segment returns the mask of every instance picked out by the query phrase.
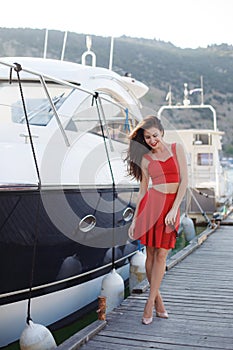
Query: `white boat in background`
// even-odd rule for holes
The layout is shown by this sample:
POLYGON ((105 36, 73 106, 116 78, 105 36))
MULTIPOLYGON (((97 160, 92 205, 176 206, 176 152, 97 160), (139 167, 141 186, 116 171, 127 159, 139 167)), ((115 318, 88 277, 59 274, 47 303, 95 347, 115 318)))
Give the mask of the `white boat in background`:
POLYGON ((0 347, 9 344, 19 338, 26 323, 26 318, 31 317, 33 321, 47 326, 68 317, 73 313, 89 305, 100 295, 102 278, 115 267, 125 280, 129 277, 129 259, 138 249, 137 242, 128 242, 128 228, 132 218, 139 185, 127 177, 126 166, 121 156, 127 148, 127 136, 132 127, 142 119, 140 99, 149 89, 144 84, 130 77, 122 77, 108 69, 63 61, 41 58, 9 57, 0 59, 0 169, 0 310, 0 347))
POLYGON ((222 137, 225 133, 217 129, 217 118, 216 111, 212 105, 204 104, 203 89, 203 84, 201 80, 201 87, 190 91, 188 89, 188 84, 184 84, 184 95, 183 104, 172 104, 171 91, 169 91, 168 98, 168 104, 161 107, 158 112, 158 116, 166 128, 165 137, 169 142, 179 142, 183 144, 187 155, 189 180, 189 189, 187 192, 186 209, 185 210, 190 216, 198 221, 203 221, 203 217, 208 221, 208 215, 217 215, 222 217, 227 213, 227 209, 232 205, 232 199, 233 191, 232 184, 227 175, 227 171, 221 165, 220 155, 222 148, 222 137), (189 128, 178 128, 174 114, 174 110, 177 113, 183 113, 183 120, 185 120, 185 112, 190 111, 202 111, 203 128, 195 127, 195 120, 193 116, 193 125, 189 128), (191 104, 190 99, 190 95, 196 91, 201 93, 201 104, 191 104), (205 128, 204 126, 206 118, 210 118, 210 123, 213 127, 205 128))

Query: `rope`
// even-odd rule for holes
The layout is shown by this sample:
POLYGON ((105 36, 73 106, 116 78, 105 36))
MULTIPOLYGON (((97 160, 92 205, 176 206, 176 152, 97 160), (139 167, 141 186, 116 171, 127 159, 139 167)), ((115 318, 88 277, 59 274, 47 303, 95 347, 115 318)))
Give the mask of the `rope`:
POLYGON ((205 219, 209 226, 210 224, 211 226, 211 222, 207 215, 203 210, 201 206, 196 198, 193 193, 191 188, 188 188, 189 191, 192 197, 199 209, 201 213, 205 219))
POLYGON ((207 198, 215 198, 215 196, 211 195, 208 194, 198 190, 196 188, 192 188, 194 191, 203 196, 207 198))
MULTIPOLYGON (((95 92, 92 103, 92 105, 95 99, 95 101, 101 129, 102 136, 104 141, 104 145, 107 157, 108 164, 111 176, 112 181, 113 193, 113 231, 115 227, 115 199, 117 195, 116 190, 114 176, 112 168, 109 154, 107 146, 106 139, 104 132, 103 125, 101 117, 100 108, 101 103, 98 92, 95 92)), ((112 254, 112 269, 116 268, 115 267, 115 240, 114 240, 113 240, 112 254)), ((114 239, 114 232, 113 233, 113 238, 114 239)))
MULTIPOLYGON (((31 133, 30 126, 27 113, 25 101, 21 82, 20 75, 19 73, 22 69, 21 65, 17 63, 14 63, 15 67, 14 70, 16 71, 18 80, 21 97, 26 122, 29 138, 32 152, 35 165, 38 178, 38 184, 39 190, 41 187, 41 181, 39 169, 35 151, 31 133)), ((10 74, 10 82, 11 84, 12 74, 12 69, 11 67, 10 74)))
MULTIPOLYGON (((33 247, 32 261, 31 268, 31 272, 29 288, 29 293, 27 311, 27 317, 26 321, 28 325, 31 318, 31 312, 30 314, 31 306, 32 289, 33 285, 34 275, 36 256, 36 251, 38 238, 39 228, 39 223, 40 201, 40 197, 41 181, 38 164, 35 151, 30 128, 26 107, 24 96, 21 81, 19 72, 22 70, 21 64, 15 63, 14 62, 15 66, 14 70, 16 71, 18 80, 21 97, 27 127, 32 153, 35 165, 38 178, 38 187, 39 191, 38 198, 36 214, 35 227, 35 239, 33 247)), ((12 69, 11 67, 10 74, 10 85, 12 81, 12 69)))
POLYGON ((28 325, 31 319, 31 306, 32 290, 34 278, 35 265, 36 257, 36 253, 37 245, 39 230, 39 221, 40 203, 40 195, 38 195, 37 209, 36 213, 35 230, 35 239, 33 249, 32 260, 31 267, 32 265, 31 272, 29 290, 28 302, 27 311, 27 317, 26 321, 28 325))

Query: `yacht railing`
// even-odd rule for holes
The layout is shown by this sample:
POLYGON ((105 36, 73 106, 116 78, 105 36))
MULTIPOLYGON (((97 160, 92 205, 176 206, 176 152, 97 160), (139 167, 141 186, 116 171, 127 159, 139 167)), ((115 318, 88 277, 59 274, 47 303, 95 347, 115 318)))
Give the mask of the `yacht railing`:
POLYGON ((161 118, 162 113, 164 110, 181 109, 208 109, 212 112, 213 118, 213 130, 216 131, 217 131, 217 121, 216 112, 213 106, 209 105, 202 104, 198 105, 168 105, 160 107, 160 108, 158 111, 158 117, 161 118))
POLYGON ((167 109, 167 110, 178 109, 208 109, 212 112, 213 118, 213 130, 217 132, 217 122, 216 111, 213 106, 208 104, 204 104, 203 84, 203 80, 201 76, 201 88, 194 89, 189 91, 188 89, 188 85, 186 82, 184 85, 184 93, 183 106, 182 104, 172 105, 171 92, 171 86, 167 95, 168 103, 168 104, 161 107, 158 112, 158 117, 160 118, 163 111, 167 109), (196 91, 202 92, 201 93, 201 104, 193 105, 190 104, 189 95, 192 95, 191 94, 196 91))
MULTIPOLYGON (((57 122, 67 146, 69 146, 69 142, 66 134, 61 122, 55 106, 53 101, 50 95, 49 94, 48 89, 46 85, 46 80, 48 80, 61 85, 72 88, 73 89, 84 92, 84 93, 88 94, 94 98, 98 96, 99 92, 86 89, 83 88, 74 83, 69 82, 46 74, 41 74, 40 72, 33 70, 27 68, 21 67, 21 70, 25 72, 36 76, 39 78, 51 105, 53 111, 54 111, 57 122)), ((117 106, 122 109, 126 110, 126 107, 120 103, 111 100, 101 94, 101 100, 104 100, 109 103, 117 106)), ((11 69, 15 70, 16 66, 16 64, 11 64, 4 61, 0 60, 0 65, 3 65, 8 67, 11 69)), ((137 119, 136 118, 136 115, 130 111, 129 112, 130 116, 131 115, 133 120, 137 119)))

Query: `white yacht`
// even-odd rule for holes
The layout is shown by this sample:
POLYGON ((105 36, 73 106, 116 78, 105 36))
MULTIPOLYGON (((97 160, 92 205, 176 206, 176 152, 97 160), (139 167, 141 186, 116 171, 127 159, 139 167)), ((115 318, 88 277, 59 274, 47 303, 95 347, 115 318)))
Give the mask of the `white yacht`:
MULTIPOLYGON (((108 69, 96 67, 93 60, 91 65, 71 63, 63 60, 23 57, 0 58, 0 195, 0 322, 1 326, 0 339, 0 347, 19 339, 28 318, 47 326, 70 317, 73 313, 86 307, 100 296, 102 278, 115 267, 125 281, 129 276, 129 257, 138 250, 137 242, 129 242, 127 231, 132 218, 138 185, 127 177, 124 153, 127 148, 127 136, 132 127, 142 118, 140 99, 148 90, 147 86, 129 76, 121 76, 108 69)), ((94 54, 89 48, 86 53, 93 58, 94 54)))

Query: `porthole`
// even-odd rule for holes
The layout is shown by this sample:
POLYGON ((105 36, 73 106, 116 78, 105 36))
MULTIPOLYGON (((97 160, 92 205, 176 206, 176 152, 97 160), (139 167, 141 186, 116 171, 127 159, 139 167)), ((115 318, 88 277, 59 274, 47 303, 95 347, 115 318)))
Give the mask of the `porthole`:
POLYGON ((94 228, 96 224, 96 220, 95 216, 91 215, 88 215, 86 216, 82 219, 81 220, 79 223, 79 229, 83 232, 88 232, 94 228))
POLYGON ((131 207, 127 207, 124 211, 123 214, 123 218, 125 222, 129 222, 133 217, 134 213, 134 211, 131 207))

